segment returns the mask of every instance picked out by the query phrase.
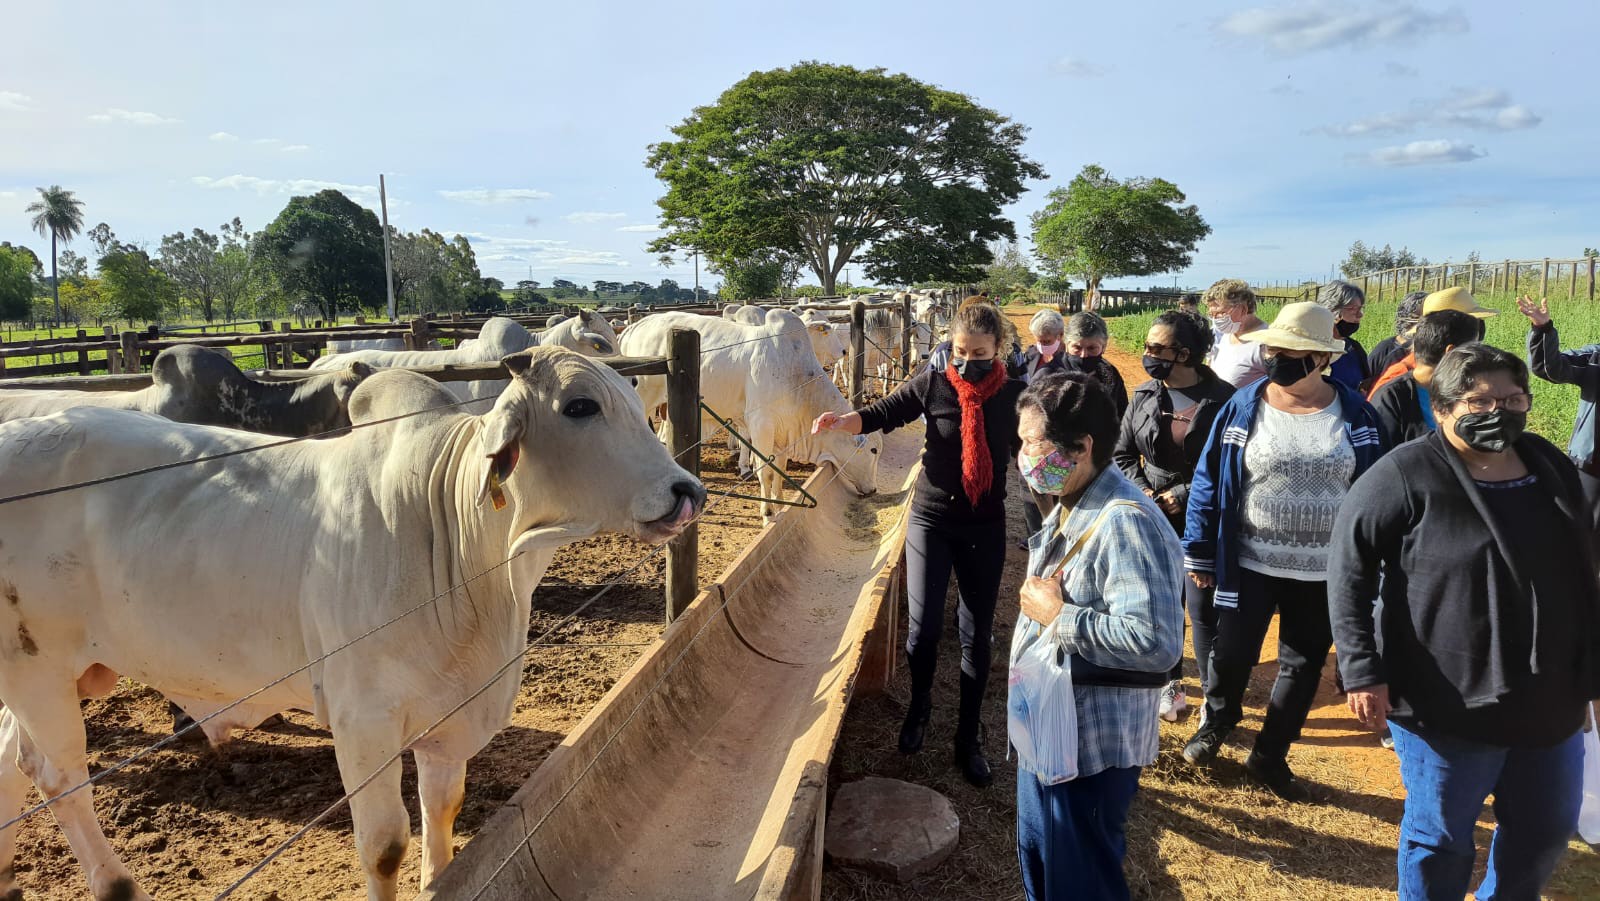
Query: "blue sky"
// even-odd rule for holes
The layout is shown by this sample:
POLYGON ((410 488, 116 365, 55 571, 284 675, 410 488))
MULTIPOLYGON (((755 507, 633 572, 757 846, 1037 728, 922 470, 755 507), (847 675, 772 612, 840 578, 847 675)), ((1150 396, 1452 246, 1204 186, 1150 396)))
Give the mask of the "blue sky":
POLYGON ((272 219, 291 195, 332 185, 375 207, 377 172, 387 172, 394 227, 469 234, 485 273, 505 279, 644 280, 693 279, 688 263, 662 268, 643 247, 652 236, 659 184, 642 164, 649 143, 747 73, 811 59, 887 68, 964 93, 1032 128, 1026 151, 1050 173, 1008 211, 1025 237, 1027 216, 1086 163, 1099 162, 1117 176, 1162 176, 1179 184, 1215 228, 1179 282, 1199 285, 1227 275, 1265 281, 1325 275, 1353 239, 1407 246, 1435 260, 1573 255, 1600 242, 1596 78, 1578 74, 1594 6, 1579 1, 1461 5, 1433 3, 1204 4, 1163 2, 1105 4, 837 3, 339 3, 286 1, 277 3, 28 4, 7 11, 12 40, 0 65, 0 239, 42 247, 22 212, 37 186, 58 183, 79 193, 89 225, 106 220, 123 239, 158 245, 161 235, 239 217, 254 230, 272 219))

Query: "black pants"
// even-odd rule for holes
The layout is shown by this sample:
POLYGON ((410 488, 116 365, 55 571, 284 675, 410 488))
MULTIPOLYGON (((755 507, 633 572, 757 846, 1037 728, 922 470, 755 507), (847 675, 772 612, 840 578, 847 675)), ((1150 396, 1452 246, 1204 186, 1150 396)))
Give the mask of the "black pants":
MULTIPOLYGON (((1186 574, 1184 581, 1184 596, 1188 617, 1192 645, 1203 692, 1209 681, 1209 662, 1216 635, 1216 613, 1212 603, 1215 589, 1200 589, 1186 574)), ((1183 677, 1183 663, 1181 657, 1169 675, 1169 681, 1180 681, 1183 677)))
POLYGON ((1282 759, 1299 736, 1315 697, 1322 669, 1333 645, 1325 581, 1303 581, 1269 576, 1241 569, 1238 608, 1215 607, 1216 632, 1211 652, 1206 702, 1209 709, 1207 728, 1231 729, 1242 719, 1242 700, 1274 612, 1279 615, 1279 668, 1255 750, 1266 757, 1282 759))
POLYGON ((1006 551, 1006 530, 1004 520, 970 523, 950 523, 936 520, 914 509, 909 519, 906 543, 909 610, 907 653, 914 695, 924 696, 931 691, 937 660, 937 649, 944 625, 945 602, 952 570, 957 580, 963 681, 962 704, 963 723, 971 716, 974 728, 990 668, 993 622, 1006 551))

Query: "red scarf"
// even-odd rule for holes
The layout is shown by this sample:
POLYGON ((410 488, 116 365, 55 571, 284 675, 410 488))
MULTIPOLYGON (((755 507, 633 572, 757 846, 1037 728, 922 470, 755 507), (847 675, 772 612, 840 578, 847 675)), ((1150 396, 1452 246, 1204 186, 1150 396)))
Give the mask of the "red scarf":
POLYGON ((983 404, 996 395, 1009 378, 1003 360, 996 359, 988 375, 981 381, 973 384, 960 376, 953 363, 948 364, 945 375, 957 392, 961 414, 963 488, 972 506, 976 507, 992 486, 994 473, 992 460, 986 437, 983 404))

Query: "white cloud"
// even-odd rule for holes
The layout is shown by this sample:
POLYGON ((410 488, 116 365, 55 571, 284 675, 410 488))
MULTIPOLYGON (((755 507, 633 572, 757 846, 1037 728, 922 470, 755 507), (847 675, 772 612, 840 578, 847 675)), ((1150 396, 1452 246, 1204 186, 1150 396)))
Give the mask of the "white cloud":
POLYGON ((1063 56, 1054 61, 1051 66, 1051 70, 1054 74, 1074 78, 1095 78, 1107 74, 1108 70, 1104 67, 1082 59, 1070 56, 1063 56))
MULTIPOLYGON (((306 195, 326 189, 335 189, 355 199, 376 203, 378 198, 378 188, 374 185, 356 185, 311 179, 297 179, 279 180, 239 174, 217 178, 198 176, 190 178, 190 182, 203 189, 253 191, 262 196, 273 194, 306 195)), ((391 197, 389 205, 394 206, 398 203, 391 197)))
POLYGON ((621 253, 575 247, 565 240, 514 237, 493 235, 477 232, 463 232, 445 231, 443 235, 448 238, 464 235, 472 246, 478 259, 495 262, 515 262, 529 264, 540 271, 579 267, 598 268, 623 268, 632 265, 621 253))
POLYGON ((215 142, 237 142, 240 137, 224 131, 213 132, 208 139, 215 142))
POLYGON ((1312 131, 1339 137, 1362 137, 1381 134, 1401 134, 1420 127, 1462 127, 1485 131, 1509 131, 1533 128, 1542 122, 1542 118, 1522 105, 1513 103, 1505 91, 1489 89, 1472 91, 1458 89, 1445 98, 1416 101, 1409 111, 1401 113, 1384 113, 1341 125, 1325 126, 1312 131))
POLYGON ((0 110, 21 111, 28 111, 32 110, 33 99, 29 96, 18 92, 8 91, 0 91, 0 110))
POLYGON ((1462 33, 1468 30, 1468 20, 1457 8, 1435 13, 1408 3, 1394 3, 1363 9, 1347 3, 1329 2, 1246 9, 1227 16, 1216 26, 1219 31, 1234 37, 1261 41, 1272 51, 1285 55, 1296 55, 1343 46, 1367 46, 1402 43, 1410 46, 1429 35, 1462 33))
POLYGON ((528 188, 477 188, 458 190, 441 190, 437 193, 446 200, 477 205, 491 205, 547 199, 552 196, 549 192, 528 188))
POLYGON ((660 226, 648 224, 637 224, 633 225, 623 226, 616 229, 618 232, 637 233, 656 233, 664 231, 660 226))
POLYGON ((102 113, 92 114, 87 117, 90 121, 99 122, 120 122, 142 126, 175 124, 181 121, 175 118, 166 117, 150 112, 129 110, 118 108, 110 108, 102 113))
POLYGON ((279 152, 288 153, 300 153, 308 151, 310 147, 304 144, 295 144, 281 147, 279 152))
POLYGON ((566 221, 578 224, 595 224, 627 218, 627 214, 620 212, 603 212, 581 211, 567 214, 563 217, 566 221))
POLYGON ((1381 148, 1372 152, 1367 158, 1379 166, 1394 167, 1470 162, 1488 155, 1473 145, 1458 141, 1446 140, 1413 141, 1404 145, 1381 148))

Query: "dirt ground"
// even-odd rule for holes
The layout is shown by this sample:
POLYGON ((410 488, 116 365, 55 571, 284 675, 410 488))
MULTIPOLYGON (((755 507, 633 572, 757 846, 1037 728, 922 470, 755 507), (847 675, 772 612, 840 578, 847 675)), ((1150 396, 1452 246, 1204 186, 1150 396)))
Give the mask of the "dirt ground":
MULTIPOLYGON (((1333 686, 1331 657, 1302 741, 1291 751, 1290 766, 1317 791, 1322 803, 1296 805, 1281 801, 1246 778, 1243 768, 1276 670, 1274 633, 1270 635, 1246 698, 1246 718, 1209 774, 1197 772, 1180 758, 1181 748, 1198 723, 1163 724, 1160 758, 1145 771, 1130 815, 1127 872, 1135 899, 1359 899, 1395 896, 1395 850, 1404 797, 1395 756, 1354 721, 1333 686)), ((953 856, 933 872, 906 885, 889 884, 866 874, 826 865, 823 893, 825 901, 999 901, 1022 898, 1015 843, 1015 766, 1004 761, 1006 648, 1018 612, 1014 601, 1025 573, 1025 553, 1012 547, 1008 555, 995 627, 997 649, 984 718, 996 780, 988 790, 969 787, 952 765, 950 748, 955 724, 959 648, 953 623, 945 630, 928 744, 920 754, 906 758, 894 747, 909 690, 903 664, 885 696, 855 703, 846 719, 830 782, 834 786, 868 776, 897 778, 932 787, 948 796, 961 820, 961 841, 953 856)), ((1600 897, 1600 854, 1575 839, 1546 897, 1563 901, 1600 897)), ((1146 380, 1136 356, 1111 351, 1130 389, 1146 380)), ((1013 545, 1023 534, 1017 478, 1012 475, 1010 535, 1013 545)), ((1493 817, 1486 808, 1478 832, 1480 878, 1493 817)), ((1200 701, 1191 648, 1185 647, 1189 703, 1200 701)), ((1024 335, 1031 310, 1011 313, 1024 335)), ((946 611, 953 618, 956 607, 953 590, 946 611)))
MULTIPOLYGON (((306 714, 289 713, 284 725, 246 732, 219 751, 200 743, 167 747, 98 785, 95 808, 108 836, 147 891, 161 899, 210 899, 342 794, 330 736, 306 714)), ((549 639, 569 645, 530 651, 513 722, 469 763, 467 800, 456 824, 459 849, 513 793, 663 629, 663 555, 659 554, 549 639)), ((287 851, 235 896, 247 899, 343 899, 364 897, 364 882, 355 858, 348 808, 342 808, 287 851)), ((560 551, 534 597, 529 640, 540 635, 644 557, 649 547, 619 536, 601 536, 560 551)), ((167 736, 171 727, 164 700, 154 691, 123 679, 110 697, 85 702, 92 774, 167 736)), ((83 875, 52 816, 42 812, 21 825, 16 866, 18 884, 29 898, 72 899, 88 897, 83 875)), ((700 580, 710 584, 762 526, 754 502, 713 497, 714 506, 701 522, 700 580)), ((702 467, 708 488, 732 491, 739 480, 724 449, 707 444, 702 467)), ((420 848, 415 842, 402 868, 402 896, 416 893, 420 848)), ((404 789, 415 833, 420 834, 413 763, 406 755, 404 789)), ((745 481, 736 490, 753 494, 754 481, 745 481)))

